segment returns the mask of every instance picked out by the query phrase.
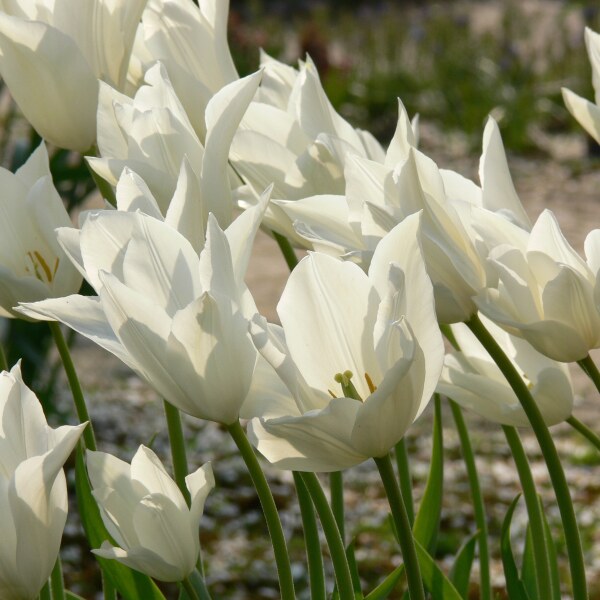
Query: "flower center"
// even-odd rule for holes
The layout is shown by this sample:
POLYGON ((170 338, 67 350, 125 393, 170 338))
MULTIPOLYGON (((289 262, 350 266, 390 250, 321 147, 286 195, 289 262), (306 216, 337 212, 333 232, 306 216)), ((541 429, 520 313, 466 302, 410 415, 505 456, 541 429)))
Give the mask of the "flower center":
POLYGON ((59 263, 59 257, 55 258, 54 264, 51 268, 42 255, 36 250, 26 252, 26 258, 27 262, 25 268, 26 273, 34 276, 39 280, 47 284, 52 283, 57 271, 59 263))
MULTIPOLYGON (((335 381, 340 384, 343 396, 355 399, 360 401, 364 401, 351 381, 353 374, 350 370, 347 370, 342 373, 337 373, 334 377, 335 381)), ((364 376, 371 394, 374 393, 377 388, 374 384, 369 374, 365 372, 364 376)), ((329 392, 334 399, 336 396, 330 389, 329 392)))

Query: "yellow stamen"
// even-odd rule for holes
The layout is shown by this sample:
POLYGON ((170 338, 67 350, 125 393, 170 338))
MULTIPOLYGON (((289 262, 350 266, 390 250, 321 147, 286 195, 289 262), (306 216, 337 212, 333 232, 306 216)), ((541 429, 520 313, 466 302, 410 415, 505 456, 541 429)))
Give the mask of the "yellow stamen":
POLYGON ((368 386, 371 393, 371 394, 375 392, 377 388, 374 384, 371 378, 368 373, 365 372, 364 376, 368 386))

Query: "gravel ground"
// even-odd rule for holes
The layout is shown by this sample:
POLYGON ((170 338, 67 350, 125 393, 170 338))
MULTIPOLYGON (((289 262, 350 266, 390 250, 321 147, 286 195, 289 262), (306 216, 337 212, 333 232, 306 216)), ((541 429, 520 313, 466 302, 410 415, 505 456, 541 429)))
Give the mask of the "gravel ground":
MULTIPOLYGON (((217 425, 186 418, 185 425, 191 466, 213 461, 218 485, 208 498, 201 533, 208 582, 214 598, 249 599, 278 597, 274 565, 259 506, 247 474, 229 438, 217 425)), ((168 464, 168 443, 160 399, 115 358, 78 337, 74 354, 102 449, 129 460, 140 443, 151 443, 168 464)), ((599 225, 600 165, 584 158, 585 144, 581 138, 544 140, 550 158, 511 158, 510 165, 519 193, 530 215, 535 218, 546 206, 556 212, 567 237, 579 251, 588 230, 599 225)), ((356 538, 356 553, 367 590, 401 561, 387 526, 387 507, 374 465, 369 462, 346 472, 348 533, 356 538)), ((564 424, 553 428, 553 434, 564 461, 582 529, 593 598, 600 598, 600 455, 564 424)), ((498 590, 503 589, 503 576, 498 551, 498 535, 505 511, 519 489, 516 473, 501 429, 471 415, 466 415, 476 454, 488 514, 493 559, 493 581, 498 590)), ((466 476, 450 411, 444 406, 445 483, 439 557, 448 567, 460 541, 475 530, 466 476)), ((272 240, 261 233, 252 258, 249 281, 260 308, 270 320, 276 319, 275 306, 287 274, 285 264, 272 240)), ((289 537, 300 597, 305 598, 306 581, 299 514, 295 503, 291 474, 266 469, 289 537)), ((466 155, 462 140, 442 136, 435 129, 423 128, 423 148, 441 165, 475 178, 478 158, 466 155)), ((431 453, 431 409, 409 431, 407 438, 417 501, 422 492, 431 453)), ((76 566, 83 549, 74 504, 66 535, 65 558, 67 573, 74 590, 91 599, 85 585, 94 575, 76 566)), ((533 435, 528 430, 521 431, 547 514, 560 546, 559 521, 546 470, 533 435)), ((573 371, 577 394, 575 415, 598 432, 600 428, 597 410, 599 397, 585 377, 573 371)), ((524 510, 520 509, 514 518, 514 540, 523 540, 525 521, 524 510)), ((68 406, 69 395, 62 381, 60 387, 61 402, 68 406)), ((478 598, 475 572, 472 598, 478 598)), ((177 597, 173 588, 166 588, 168 597, 177 597)))

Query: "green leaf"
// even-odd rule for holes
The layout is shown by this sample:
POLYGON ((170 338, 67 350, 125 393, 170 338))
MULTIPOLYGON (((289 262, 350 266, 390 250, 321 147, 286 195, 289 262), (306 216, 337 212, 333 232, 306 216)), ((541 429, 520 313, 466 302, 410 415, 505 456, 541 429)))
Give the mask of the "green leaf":
POLYGON ((404 564, 402 564, 397 567, 374 589, 365 597, 365 600, 385 600, 389 595, 394 590, 398 583, 403 577, 404 573, 404 564))
POLYGON ((416 540, 427 549, 430 554, 434 554, 441 515, 443 488, 443 434, 440 396, 435 395, 435 407, 432 456, 428 478, 424 493, 420 503, 413 528, 413 533, 416 540))
POLYGON ((76 594, 70 591, 66 590, 65 591, 65 596, 66 600, 85 600, 83 597, 76 594))
MULTIPOLYGON (((85 465, 81 442, 76 449, 76 491, 80 517, 89 543, 92 548, 99 548, 104 540, 108 540, 113 543, 102 521, 98 507, 93 496, 85 465)), ((125 600, 166 600, 151 578, 127 567, 115 560, 106 559, 96 556, 96 559, 99 563, 105 575, 125 600)))
POLYGON ((538 494, 538 500, 542 508, 541 513, 544 526, 544 534, 550 565, 550 571, 552 582, 552 600, 561 600, 560 582, 559 575, 557 552, 553 537, 551 532, 549 526, 540 496, 538 494))
POLYGON ((501 531, 501 550, 508 595, 511 600, 530 600, 529 596, 525 587, 520 578, 511 545, 510 532, 510 527, 514 511, 520 498, 520 494, 518 494, 511 504, 504 519, 501 531))
POLYGON ((477 545, 480 531, 477 531, 464 541, 455 558, 453 565, 449 574, 450 579, 463 599, 467 599, 469 590, 470 576, 475 554, 475 549, 477 545))
POLYGON ((356 561, 354 548, 355 546, 355 540, 354 538, 346 548, 346 554, 349 565, 350 570, 352 579, 355 598, 361 600, 364 598, 361 588, 360 576, 358 570, 358 566, 356 561))
POLYGON ((536 572, 535 558, 534 556, 532 535, 530 526, 528 525, 526 532, 526 534, 521 571, 521 579, 529 597, 534 598, 539 596, 536 572))
POLYGON ((416 551, 422 578, 425 586, 433 598, 437 600, 462 600, 461 596, 453 584, 439 567, 431 556, 419 541, 415 540, 416 551))

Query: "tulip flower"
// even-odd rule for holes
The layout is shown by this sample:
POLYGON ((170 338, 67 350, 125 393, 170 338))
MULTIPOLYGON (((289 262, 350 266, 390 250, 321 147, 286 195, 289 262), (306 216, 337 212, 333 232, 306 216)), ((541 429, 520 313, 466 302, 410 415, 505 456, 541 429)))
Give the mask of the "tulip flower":
POLYGON ((526 339, 536 350, 557 361, 570 362, 584 359, 590 349, 600 347, 600 333, 598 249, 598 230, 591 232, 586 239, 587 263, 577 254, 565 239, 553 214, 546 209, 540 216, 528 236, 518 226, 505 223, 504 228, 516 230, 509 243, 502 243, 489 252, 489 261, 498 274, 498 287, 483 289, 475 300, 481 312, 512 334, 526 339))
POLYGON ((267 459, 280 468, 308 471, 336 471, 385 454, 397 443, 428 403, 437 383, 443 363, 443 343, 435 317, 432 285, 427 276, 418 241, 419 215, 413 215, 397 226, 380 243, 374 254, 368 276, 356 265, 319 253, 310 253, 292 272, 278 306, 282 327, 267 325, 263 318, 254 318, 251 332, 257 348, 288 388, 288 396, 269 394, 266 388, 262 406, 256 401, 253 407, 257 412, 249 427, 250 440, 267 459))
POLYGON ((0 167, 0 180, 4 195, 0 203, 3 209, 0 225, 0 316, 23 319, 22 315, 12 309, 20 302, 34 301, 76 293, 81 285, 82 277, 68 259, 56 239, 55 228, 60 227, 71 227, 71 222, 61 199, 53 185, 45 146, 43 142, 23 166, 14 174, 0 167))
POLYGON ((563 99, 567 108, 579 123, 596 142, 600 143, 600 35, 586 27, 585 32, 585 42, 592 69, 592 81, 595 93, 595 103, 588 101, 565 88, 562 89, 563 99))
POLYGON ((209 100, 224 86, 239 78, 227 42, 228 0, 211 0, 198 3, 175 0, 149 0, 142 17, 134 50, 133 61, 139 61, 138 71, 145 72, 158 60, 165 66, 177 94, 199 138, 204 139, 206 134, 205 113, 209 100))
POLYGON ((2 516, 0 528, 0 597, 4 600, 33 600, 48 579, 58 556, 68 508, 66 479, 62 467, 79 439, 85 425, 65 426, 53 429, 48 426, 40 403, 31 390, 23 383, 19 363, 9 371, 0 373, 0 512, 2 516))
POLYGON ((67 0, 54 0, 51 5, 41 0, 32 1, 16 0, 4 5, 0 17, 0 73, 25 116, 42 137, 58 146, 83 152, 92 146, 96 138, 96 112, 98 97, 98 80, 104 81, 120 90, 124 90, 130 56, 137 28, 146 0, 102 0, 74 2, 67 0))
MULTIPOLYGON (((465 408, 473 411, 485 418, 508 426, 530 426, 529 422, 518 399, 499 368, 465 324, 455 324, 450 326, 461 351, 446 354, 443 371, 437 390, 465 408)), ((552 360, 536 351, 527 341, 509 334, 481 315, 481 320, 516 368, 527 385, 548 426, 562 422, 570 416, 573 408, 573 391, 567 365, 552 360)))
POLYGON ((72 296, 23 306, 20 310, 28 315, 61 321, 119 357, 174 406, 194 416, 227 424, 235 422, 249 389, 257 357, 248 333, 248 318, 257 310, 243 281, 252 244, 268 199, 266 194, 259 205, 242 213, 224 232, 211 214, 208 220, 206 242, 199 256, 187 239, 167 223, 140 212, 105 211, 91 214, 86 218, 79 235, 62 229, 57 230, 59 240, 97 293, 97 297, 72 296))
POLYGON ((107 453, 87 451, 87 465, 94 496, 99 506, 102 519, 108 531, 119 546, 114 548, 108 541, 103 542, 101 548, 92 550, 95 554, 104 558, 117 560, 125 565, 161 581, 175 582, 184 580, 195 568, 200 549, 198 530, 206 498, 215 484, 210 462, 184 478, 191 497, 191 504, 189 508, 180 490, 168 474, 157 456, 147 447, 141 445, 132 460, 131 465, 107 453))
MULTIPOLYGON (((416 134, 400 101, 398 125, 387 153, 370 133, 353 127, 335 111, 324 91, 315 66, 309 57, 297 71, 263 54, 261 58, 264 77, 255 99, 250 105, 233 140, 229 159, 250 189, 261 191, 273 182, 273 198, 292 201, 307 197, 342 194, 345 186, 344 169, 350 156, 355 155, 382 164, 405 155, 409 148, 416 145, 416 134)), ((293 229, 293 220, 282 211, 271 205, 265 219, 267 226, 290 238, 296 244, 310 248, 293 229)))
POLYGON ((142 177, 154 196, 164 216, 176 188, 182 162, 186 160, 195 176, 208 211, 214 213, 222 227, 228 226, 232 219, 233 203, 229 178, 228 157, 230 144, 239 123, 258 87, 262 74, 258 72, 233 82, 223 88, 210 99, 205 113, 206 137, 200 140, 173 88, 164 66, 158 62, 146 72, 144 84, 131 100, 107 85, 101 84, 98 114, 99 127, 98 142, 101 158, 90 157, 88 161, 92 169, 110 184, 115 185, 126 167, 142 177))

